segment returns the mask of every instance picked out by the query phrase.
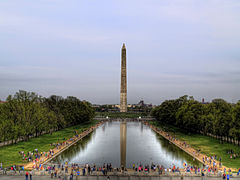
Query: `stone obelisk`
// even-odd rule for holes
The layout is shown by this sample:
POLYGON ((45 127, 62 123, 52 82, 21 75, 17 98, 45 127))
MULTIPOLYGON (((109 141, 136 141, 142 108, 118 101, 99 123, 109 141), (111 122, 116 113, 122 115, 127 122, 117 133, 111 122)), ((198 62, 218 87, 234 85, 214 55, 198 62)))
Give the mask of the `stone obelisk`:
POLYGON ((120 99, 120 112, 127 112, 127 78, 126 61, 126 49, 125 44, 123 44, 121 54, 121 82, 120 99))

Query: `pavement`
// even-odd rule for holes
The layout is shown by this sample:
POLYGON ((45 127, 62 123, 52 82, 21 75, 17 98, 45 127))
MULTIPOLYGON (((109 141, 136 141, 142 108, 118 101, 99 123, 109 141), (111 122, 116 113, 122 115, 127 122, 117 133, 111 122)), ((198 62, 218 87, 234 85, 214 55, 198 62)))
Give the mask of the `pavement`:
MULTIPOLYGON (((26 179, 25 176, 20 176, 18 175, 14 176, 16 175, 12 176, 4 175, 0 175, 0 180, 25 180, 26 179)), ((49 180, 52 178, 49 176, 32 176, 32 180, 48 180, 49 178, 49 180)))
MULTIPOLYGON (((109 176, 109 180, 222 180, 222 177, 210 177, 192 176, 187 176, 183 177, 179 176, 118 176, 114 175, 116 176, 109 176)), ((108 176, 74 176, 73 180, 107 180, 108 178, 108 176)), ((26 179, 25 176, 10 176, 0 175, 0 180, 24 180, 26 179)), ((59 178, 52 178, 49 176, 32 176, 32 180, 52 180, 61 179, 59 178)), ((235 178, 230 178, 230 180, 240 180, 240 177, 233 177, 235 178)), ((67 180, 70 178, 68 177, 64 178, 67 180)), ((62 180, 64 179, 62 176, 62 180)))

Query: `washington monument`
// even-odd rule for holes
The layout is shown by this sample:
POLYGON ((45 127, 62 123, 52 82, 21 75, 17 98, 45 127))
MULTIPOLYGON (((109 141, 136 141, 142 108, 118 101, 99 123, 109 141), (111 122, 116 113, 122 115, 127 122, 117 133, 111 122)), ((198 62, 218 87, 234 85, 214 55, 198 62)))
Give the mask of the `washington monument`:
POLYGON ((127 112, 127 78, 126 61, 126 49, 125 44, 123 44, 121 54, 121 82, 120 99, 120 112, 127 112))

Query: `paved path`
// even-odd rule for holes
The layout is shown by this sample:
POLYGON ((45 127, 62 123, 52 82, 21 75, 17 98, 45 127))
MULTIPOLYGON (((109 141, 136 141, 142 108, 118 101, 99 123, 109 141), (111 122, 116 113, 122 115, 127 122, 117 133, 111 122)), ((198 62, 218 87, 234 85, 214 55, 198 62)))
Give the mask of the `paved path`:
MULTIPOLYGON (((25 176, 12 176, 0 175, 0 180, 25 180, 26 179, 25 176)), ((49 176, 32 176, 32 180, 49 180, 52 178, 49 176)))
MULTIPOLYGON (((183 177, 177 176, 109 176, 110 180, 222 180, 222 177, 209 177, 191 176, 192 177, 187 176, 183 177)), ((79 177, 74 176, 73 180, 107 180, 107 176, 77 176, 79 177)), ((6 176, 0 175, 0 179, 3 180, 25 180, 25 176, 6 176)), ((55 178, 51 179, 50 176, 32 176, 32 180, 55 180, 59 178, 55 178)), ((240 180, 240 177, 233 177, 235 178, 231 178, 230 180, 240 180)), ((68 178, 65 179, 69 179, 69 176, 68 178)))

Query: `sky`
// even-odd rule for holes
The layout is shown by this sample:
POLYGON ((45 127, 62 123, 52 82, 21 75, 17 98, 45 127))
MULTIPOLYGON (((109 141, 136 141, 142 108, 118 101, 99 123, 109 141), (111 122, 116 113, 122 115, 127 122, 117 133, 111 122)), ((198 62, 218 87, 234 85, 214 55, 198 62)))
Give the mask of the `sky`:
POLYGON ((52 95, 67 96, 75 96, 82 100, 87 100, 94 104, 117 104, 120 100, 120 79, 121 47, 125 42, 127 51, 128 103, 134 104, 143 99, 147 103, 159 104, 165 100, 177 98, 184 95, 190 95, 200 101, 204 97, 206 102, 216 98, 222 98, 230 102, 237 102, 240 98, 240 0, 120 0, 40 0, 36 1, 30 0, 0 0, 0 99, 5 100, 9 94, 14 94, 19 90, 33 91, 45 97, 52 95))

